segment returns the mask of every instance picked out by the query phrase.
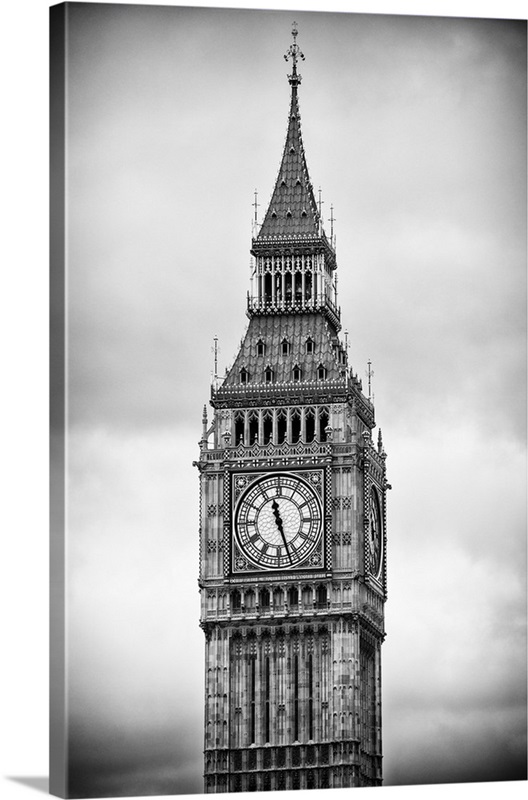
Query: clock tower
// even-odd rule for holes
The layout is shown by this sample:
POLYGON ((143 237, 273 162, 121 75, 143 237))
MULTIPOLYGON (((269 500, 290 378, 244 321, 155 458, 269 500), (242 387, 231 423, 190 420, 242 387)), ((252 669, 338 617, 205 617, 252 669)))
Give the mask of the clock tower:
POLYGON ((385 455, 380 431, 373 443, 374 407, 348 363, 336 294, 336 256, 332 239, 326 236, 308 172, 301 134, 298 93, 301 77, 297 70, 301 53, 294 24, 293 41, 285 58, 292 60, 287 134, 278 176, 264 220, 252 241, 253 267, 247 309, 249 324, 233 365, 211 391, 212 421, 204 410, 198 467, 200 475, 200 562, 201 624, 205 634, 205 792, 221 792, 371 786, 382 783, 381 702, 381 645, 384 638, 384 604, 386 597, 385 455))

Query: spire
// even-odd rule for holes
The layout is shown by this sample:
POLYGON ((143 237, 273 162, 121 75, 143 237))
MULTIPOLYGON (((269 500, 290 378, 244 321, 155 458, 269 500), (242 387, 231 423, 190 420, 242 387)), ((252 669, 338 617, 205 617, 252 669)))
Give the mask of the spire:
POLYGON ((293 44, 289 48, 287 52, 284 56, 284 58, 287 62, 291 57, 293 65, 293 71, 288 77, 291 86, 298 86, 302 80, 302 76, 297 74, 297 62, 298 58, 305 59, 304 55, 296 43, 296 39, 298 34, 297 24, 294 20, 292 27, 293 44))
POLYGON ((309 177, 302 139, 298 95, 298 88, 302 78, 297 71, 298 59, 304 60, 304 56, 296 42, 298 31, 294 21, 292 31, 293 41, 284 57, 292 62, 292 73, 287 77, 291 87, 291 97, 286 140, 279 171, 268 209, 256 240, 258 242, 264 239, 292 236, 302 238, 323 236, 320 221, 320 216, 309 177))
POLYGON ((321 214, 321 197, 318 206, 309 177, 302 139, 298 97, 298 88, 302 78, 297 69, 298 61, 305 59, 296 42, 297 30, 294 22, 292 34, 294 39, 285 56, 286 60, 292 59, 293 67, 288 79, 291 89, 291 96, 286 138, 279 171, 270 202, 258 234, 252 240, 251 254, 254 258, 251 288, 248 298, 248 316, 283 313, 288 314, 310 314, 320 311, 331 323, 336 334, 340 328, 340 312, 337 306, 335 277, 336 263, 335 252, 323 229, 321 214))

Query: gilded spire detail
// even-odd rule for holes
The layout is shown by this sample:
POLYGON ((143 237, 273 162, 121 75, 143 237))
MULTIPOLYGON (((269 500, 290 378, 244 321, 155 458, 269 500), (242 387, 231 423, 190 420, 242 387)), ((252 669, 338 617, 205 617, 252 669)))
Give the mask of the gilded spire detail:
POLYGON ((293 41, 284 57, 287 62, 291 58, 293 66, 292 74, 288 75, 290 85, 295 86, 299 85, 302 79, 301 75, 297 73, 297 63, 298 59, 304 60, 306 58, 297 44, 296 39, 298 34, 297 23, 294 21, 292 25, 292 33, 293 41))

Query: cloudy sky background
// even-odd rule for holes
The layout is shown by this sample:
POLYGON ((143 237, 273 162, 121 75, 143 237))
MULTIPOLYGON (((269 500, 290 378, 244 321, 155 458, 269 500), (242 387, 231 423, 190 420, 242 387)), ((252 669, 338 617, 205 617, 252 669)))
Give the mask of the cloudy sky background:
MULTIPOLYGON (((304 140, 312 182, 323 189, 325 218, 335 206, 342 325, 350 332, 350 363, 362 375, 372 359, 376 408, 389 458, 389 594, 384 662, 384 770, 386 784, 519 779, 525 775, 525 408, 526 321, 525 202, 525 25, 511 22, 295 13, 305 59, 300 97, 304 140)), ((244 329, 253 193, 257 187, 262 215, 274 184, 286 130, 289 92, 283 55, 290 43, 291 13, 87 5, 72 7, 69 42, 68 145, 69 448, 69 668, 73 788, 91 794, 201 792, 203 639, 198 626, 198 479, 193 466, 211 377, 213 336, 219 335, 221 369, 231 362, 244 329)))
POLYGON ((300 98, 304 140, 312 182, 323 189, 325 217, 334 204, 343 326, 350 332, 350 362, 361 375, 373 360, 376 412, 389 456, 389 594, 384 662, 384 743, 386 784, 521 778, 524 774, 526 743, 525 601, 526 269, 525 237, 526 27, 510 22, 321 14, 109 7, 75 8, 70 39, 68 170, 69 180, 69 601, 71 742, 74 767, 88 794, 201 792, 203 640, 198 625, 197 561, 198 481, 192 465, 201 431, 201 410, 209 395, 213 335, 219 335, 222 368, 233 359, 245 325, 253 192, 258 187, 262 214, 271 193, 285 136, 289 91, 283 54, 289 45, 292 18, 299 23, 299 43, 306 56, 300 98))

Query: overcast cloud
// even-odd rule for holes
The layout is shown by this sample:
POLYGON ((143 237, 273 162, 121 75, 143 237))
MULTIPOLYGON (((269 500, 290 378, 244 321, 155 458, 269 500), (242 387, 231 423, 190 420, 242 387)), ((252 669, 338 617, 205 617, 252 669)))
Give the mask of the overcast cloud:
MULTIPOLYGON (((384 646, 384 771, 386 784, 523 779, 526 775, 526 23, 496 20, 413 18, 295 12, 303 53, 300 104, 308 166, 315 189, 322 186, 325 219, 334 208, 343 328, 349 331, 351 364, 361 377, 372 359, 377 420, 383 430, 389 475, 387 640, 384 646)), ((203 635, 198 627, 198 478, 191 462, 197 457, 203 405, 209 400, 213 336, 219 335, 221 370, 232 361, 246 324, 253 193, 257 187, 261 219, 272 190, 286 132, 289 92, 283 55, 290 43, 292 13, 180 8, 73 4, 70 8, 68 121, 69 505, 71 748, 77 794, 201 792, 203 635)))

